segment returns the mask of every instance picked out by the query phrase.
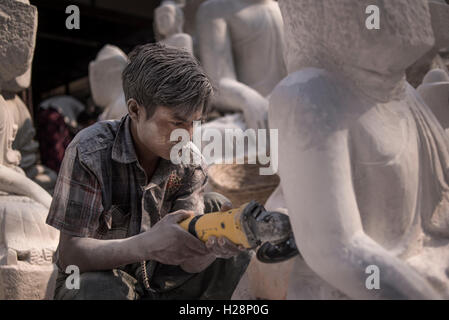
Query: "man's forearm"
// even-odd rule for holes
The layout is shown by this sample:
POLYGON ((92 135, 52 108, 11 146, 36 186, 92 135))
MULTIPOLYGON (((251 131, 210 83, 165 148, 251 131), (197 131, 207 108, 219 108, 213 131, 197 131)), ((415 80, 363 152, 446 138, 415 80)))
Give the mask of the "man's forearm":
POLYGON ((88 238, 71 237, 61 234, 61 237, 69 237, 59 249, 59 266, 64 269, 69 265, 75 265, 83 272, 105 270, 110 270, 125 265, 149 259, 145 255, 145 251, 143 247, 143 243, 141 234, 125 239, 103 240, 88 238))
POLYGON ((206 255, 202 258, 189 259, 182 263, 180 266, 183 270, 189 273, 199 273, 203 271, 211 265, 216 259, 216 257, 212 254, 208 254, 210 255, 206 255))

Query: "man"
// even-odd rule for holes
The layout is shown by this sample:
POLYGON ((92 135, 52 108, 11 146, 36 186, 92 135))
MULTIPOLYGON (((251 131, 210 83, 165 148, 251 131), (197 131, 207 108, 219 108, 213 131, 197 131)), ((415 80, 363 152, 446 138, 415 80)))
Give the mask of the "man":
POLYGON ((47 222, 61 231, 57 264, 60 269, 55 292, 55 299, 229 299, 249 262, 248 254, 225 238, 212 238, 205 244, 181 228, 178 223, 191 215, 223 209, 226 199, 218 194, 202 195, 207 179, 205 165, 174 165, 170 160, 170 149, 177 142, 170 142, 170 132, 182 127, 192 133, 193 121, 201 119, 208 105, 213 90, 209 80, 195 59, 188 52, 155 44, 149 44, 137 48, 130 55, 130 61, 123 73, 123 85, 129 114, 120 120, 100 122, 80 132, 67 149, 58 179, 47 222), (79 289, 67 289, 65 269, 70 265, 76 265, 81 272, 79 289))

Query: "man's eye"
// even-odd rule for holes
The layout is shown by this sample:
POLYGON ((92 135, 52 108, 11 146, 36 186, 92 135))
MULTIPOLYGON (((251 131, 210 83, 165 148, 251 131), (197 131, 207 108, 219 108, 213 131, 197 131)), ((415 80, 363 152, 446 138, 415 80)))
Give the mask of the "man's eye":
POLYGON ((176 126, 180 126, 184 123, 181 122, 171 122, 176 126))

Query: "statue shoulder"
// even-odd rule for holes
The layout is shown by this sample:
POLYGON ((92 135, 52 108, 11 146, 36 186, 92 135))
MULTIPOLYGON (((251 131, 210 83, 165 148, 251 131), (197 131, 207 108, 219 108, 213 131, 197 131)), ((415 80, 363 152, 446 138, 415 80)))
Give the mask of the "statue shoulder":
POLYGON ((333 75, 322 69, 312 68, 308 68, 290 74, 277 85, 270 96, 269 118, 270 128, 288 128, 299 131, 300 136, 309 138, 316 137, 324 138, 344 127, 348 113, 348 109, 352 103, 347 90, 333 75))

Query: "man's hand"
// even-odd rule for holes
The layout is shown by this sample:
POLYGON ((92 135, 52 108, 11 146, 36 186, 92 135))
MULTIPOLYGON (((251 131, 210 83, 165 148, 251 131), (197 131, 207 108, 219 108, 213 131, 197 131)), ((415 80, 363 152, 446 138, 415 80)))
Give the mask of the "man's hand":
MULTIPOLYGON (((221 258, 228 259, 241 253, 241 252, 247 250, 242 246, 233 244, 230 240, 225 237, 220 237, 210 236, 205 245, 209 252, 207 255, 193 259, 187 260, 180 265, 183 270, 190 273, 198 273, 202 271, 207 268, 210 264, 214 262, 216 258, 221 258)), ((221 206, 221 211, 226 211, 232 209, 232 203, 226 203, 221 206)))
MULTIPOLYGON (((225 237, 218 237, 212 236, 207 239, 206 246, 212 255, 213 254, 216 258, 222 258, 226 259, 230 258, 239 254, 243 251, 245 251, 244 247, 240 245, 237 246, 225 237)), ((221 207, 221 211, 227 211, 232 209, 232 203, 226 201, 221 207)))
POLYGON ((148 241, 146 241, 148 247, 144 249, 147 254, 147 261, 148 259, 159 261, 160 263, 172 265, 179 265, 187 260, 200 258, 208 255, 209 251, 203 242, 184 230, 178 223, 190 217, 194 212, 179 210, 175 212, 167 215, 157 223, 149 231, 145 232, 148 241))

